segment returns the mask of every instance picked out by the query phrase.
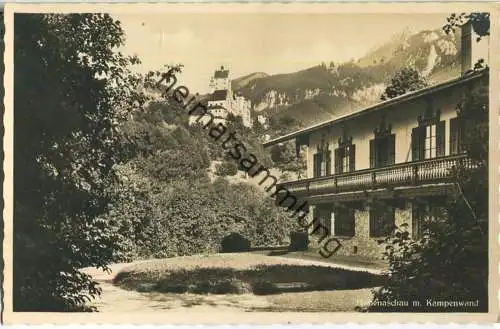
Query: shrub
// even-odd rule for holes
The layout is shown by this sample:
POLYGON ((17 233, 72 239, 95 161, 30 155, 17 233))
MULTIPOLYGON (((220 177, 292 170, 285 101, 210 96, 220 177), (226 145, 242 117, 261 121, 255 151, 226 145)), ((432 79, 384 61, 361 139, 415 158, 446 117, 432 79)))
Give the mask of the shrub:
POLYGON ((115 224, 116 229, 120 235, 120 250, 115 249, 115 261, 126 261, 153 257, 157 258, 218 252, 221 248, 222 239, 232 232, 244 236, 252 246, 281 246, 288 245, 289 235, 297 224, 296 220, 290 219, 290 214, 276 206, 273 201, 256 188, 247 184, 230 184, 226 179, 219 177, 212 182, 201 179, 188 181, 166 182, 144 177, 144 172, 139 169, 135 170, 130 166, 126 166, 121 172, 125 184, 115 193, 121 195, 122 199, 113 206, 113 212, 108 214, 115 224))
POLYGON ((233 161, 223 161, 222 163, 217 165, 216 168, 216 174, 219 176, 232 176, 236 175, 238 171, 238 167, 236 163, 233 161))
POLYGON ((232 233, 222 239, 221 246, 221 251, 224 252, 242 252, 249 251, 250 249, 250 241, 244 237, 240 234, 236 233, 232 233))
POLYGON ((290 235, 290 240, 289 251, 305 251, 308 249, 309 241, 309 236, 307 232, 292 232, 290 235))

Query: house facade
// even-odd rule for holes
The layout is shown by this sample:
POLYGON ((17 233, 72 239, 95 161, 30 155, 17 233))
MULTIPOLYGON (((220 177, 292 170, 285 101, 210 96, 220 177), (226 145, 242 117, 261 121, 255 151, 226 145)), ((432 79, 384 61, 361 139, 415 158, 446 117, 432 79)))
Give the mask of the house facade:
POLYGON ((371 258, 380 258, 384 247, 376 241, 386 236, 396 227, 408 231, 415 239, 422 235, 422 222, 439 213, 444 206, 446 196, 453 192, 455 187, 450 169, 460 164, 471 165, 462 147, 464 121, 457 114, 457 106, 463 97, 482 84, 488 84, 489 74, 487 69, 471 71, 475 63, 471 50, 464 49, 474 44, 467 40, 475 37, 473 33, 462 33, 462 75, 454 79, 417 91, 409 93, 344 116, 265 142, 264 147, 295 139, 298 151, 306 146, 305 156, 307 160, 307 178, 279 184, 296 197, 307 201, 309 207, 308 222, 316 222, 327 228, 326 233, 312 225, 309 229, 312 242, 325 238, 325 234, 335 237, 339 245, 335 253, 339 255, 355 255, 371 258))

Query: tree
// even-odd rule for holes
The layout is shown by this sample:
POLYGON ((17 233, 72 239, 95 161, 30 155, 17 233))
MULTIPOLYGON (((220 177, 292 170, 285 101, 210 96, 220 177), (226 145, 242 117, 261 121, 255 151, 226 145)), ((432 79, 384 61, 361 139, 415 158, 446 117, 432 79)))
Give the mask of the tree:
POLYGON ((299 178, 305 172, 306 168, 306 162, 304 157, 297 156, 295 147, 294 143, 287 143, 280 145, 276 145, 271 148, 271 158, 276 167, 285 172, 291 172, 297 174, 299 178))
POLYGON ((436 218, 426 220, 423 224, 423 237, 419 239, 412 239, 403 227, 383 241, 386 245, 385 255, 389 262, 390 276, 386 283, 374 296, 374 301, 392 301, 397 300, 420 301, 420 306, 411 305, 397 309, 380 306, 377 302, 370 309, 376 311, 430 311, 435 312, 452 310, 445 307, 427 307, 426 300, 449 301, 478 301, 478 305, 453 307, 453 311, 484 312, 488 309, 488 103, 488 85, 481 85, 457 106, 458 116, 465 122, 463 144, 468 156, 472 163, 471 167, 461 165, 454 169, 456 192, 449 199, 445 207, 436 218))
POLYGON ((486 12, 482 13, 468 13, 470 14, 462 13, 459 14, 453 13, 447 18, 447 23, 443 26, 443 30, 448 34, 454 32, 456 28, 461 26, 466 23, 470 22, 474 31, 478 36, 478 42, 484 37, 490 35, 490 14, 486 12))
POLYGON ((100 293, 100 289, 91 277, 80 272, 80 268, 90 266, 106 269, 113 256, 116 239, 113 230, 102 217, 114 196, 106 188, 115 182, 114 167, 126 159, 118 127, 133 109, 140 109, 148 99, 139 89, 143 78, 130 72, 130 66, 139 62, 137 58, 125 56, 115 50, 124 43, 124 34, 119 22, 104 14, 21 14, 14 17, 14 102, 15 106, 14 149, 15 170, 14 175, 14 275, 13 294, 15 311, 64 311, 81 309, 85 302, 100 293))
POLYGON ((413 91, 418 90, 424 88, 428 86, 428 82, 422 76, 417 69, 407 67, 402 69, 396 73, 382 95, 381 96, 381 100, 384 101, 407 93, 413 91))

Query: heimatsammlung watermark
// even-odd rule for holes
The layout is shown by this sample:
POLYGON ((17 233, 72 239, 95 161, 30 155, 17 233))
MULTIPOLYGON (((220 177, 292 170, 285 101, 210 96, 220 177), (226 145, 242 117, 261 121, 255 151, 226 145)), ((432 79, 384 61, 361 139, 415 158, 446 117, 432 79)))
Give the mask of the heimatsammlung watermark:
POLYGON ((322 246, 318 253, 325 258, 332 256, 340 247, 340 241, 334 237, 330 236, 330 229, 321 224, 318 218, 314 218, 311 222, 306 221, 309 213, 308 201, 299 200, 286 188, 282 186, 278 186, 278 179, 270 173, 270 170, 260 163, 255 155, 247 150, 249 149, 239 139, 236 132, 230 132, 225 124, 221 122, 214 123, 215 118, 208 108, 197 99, 197 94, 191 95, 188 88, 183 85, 177 86, 177 78, 172 69, 166 73, 162 74, 161 78, 157 83, 157 87, 161 92, 164 98, 169 97, 180 105, 187 112, 189 116, 197 116, 195 121, 205 129, 209 129, 207 134, 216 142, 223 140, 221 145, 228 155, 238 163, 239 167, 244 169, 250 177, 263 176, 258 183, 260 187, 266 183, 265 191, 269 193, 271 198, 276 198, 279 206, 283 206, 287 205, 287 211, 293 211, 290 217, 297 217, 298 224, 305 230, 310 230, 312 234, 322 231, 322 235, 318 240, 318 244, 322 246))

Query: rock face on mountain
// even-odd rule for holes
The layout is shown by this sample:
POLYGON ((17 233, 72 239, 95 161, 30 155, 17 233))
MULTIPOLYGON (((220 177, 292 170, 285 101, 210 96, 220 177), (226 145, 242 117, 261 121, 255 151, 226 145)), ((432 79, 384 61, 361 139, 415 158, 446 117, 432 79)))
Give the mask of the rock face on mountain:
POLYGON ((378 102, 383 91, 393 75, 402 68, 408 66, 416 68, 433 84, 459 75, 460 68, 459 53, 459 35, 448 35, 440 29, 415 33, 405 31, 394 36, 386 43, 370 51, 358 60, 345 63, 324 63, 295 73, 272 75, 261 73, 255 73, 233 80, 233 89, 240 92, 251 101, 253 110, 267 116, 272 120, 278 120, 285 117, 292 118, 295 123, 290 129, 317 123, 378 102))

